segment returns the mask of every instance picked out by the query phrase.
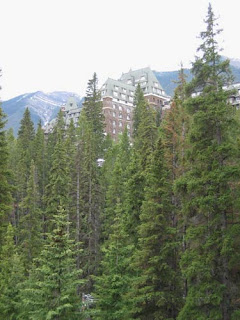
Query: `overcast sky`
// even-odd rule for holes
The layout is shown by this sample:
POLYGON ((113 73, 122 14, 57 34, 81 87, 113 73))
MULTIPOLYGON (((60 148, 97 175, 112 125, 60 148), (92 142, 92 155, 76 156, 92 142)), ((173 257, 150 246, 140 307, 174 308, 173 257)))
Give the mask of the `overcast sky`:
MULTIPOLYGON (((84 96, 88 79, 96 72, 98 76, 100 85, 105 81, 107 77, 118 78, 123 72, 148 66, 157 71, 165 71, 178 70, 182 60, 185 67, 189 67, 194 58, 199 41, 196 36, 206 28, 202 20, 206 17, 209 0, 63 0, 0 0, 1 15, 0 24, 0 65, 2 69, 1 86, 2 84, 1 99, 5 100, 21 94, 40 90, 45 92, 58 91, 71 91, 84 96)), ((223 28, 221 44, 224 49, 223 54, 229 57, 240 58, 239 29, 239 0, 211 0, 215 16, 219 16, 219 26, 223 28)))

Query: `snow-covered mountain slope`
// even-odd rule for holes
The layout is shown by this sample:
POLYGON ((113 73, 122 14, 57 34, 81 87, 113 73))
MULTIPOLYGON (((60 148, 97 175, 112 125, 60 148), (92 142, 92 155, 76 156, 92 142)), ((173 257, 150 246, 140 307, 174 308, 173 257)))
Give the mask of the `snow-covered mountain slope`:
POLYGON ((70 97, 74 96, 76 99, 78 105, 81 106, 82 98, 78 95, 74 93, 68 92, 58 92, 46 93, 39 91, 25 94, 19 96, 3 102, 2 105, 3 110, 7 116, 7 120, 6 129, 13 127, 15 135, 17 133, 25 108, 29 108, 34 125, 36 126, 40 119, 43 125, 44 125, 56 116, 61 106, 65 104, 70 97))

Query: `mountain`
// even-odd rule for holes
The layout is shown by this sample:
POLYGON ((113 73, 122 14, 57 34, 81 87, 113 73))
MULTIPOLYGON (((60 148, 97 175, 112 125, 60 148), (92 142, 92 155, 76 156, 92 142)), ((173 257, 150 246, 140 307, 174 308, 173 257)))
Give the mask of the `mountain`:
MULTIPOLYGON (((164 72, 154 71, 155 74, 160 83, 165 91, 167 95, 173 96, 174 92, 175 89, 177 85, 176 81, 178 80, 178 71, 174 71, 164 72)), ((240 59, 230 59, 230 65, 234 78, 234 83, 240 82, 240 59)), ((190 69, 185 69, 185 73, 187 77, 187 81, 190 81, 192 77, 190 69)), ((226 56, 222 58, 226 59, 226 56)))
MULTIPOLYGON (((14 131, 15 136, 16 135, 19 127, 20 121, 22 118, 25 108, 28 107, 31 113, 32 119, 36 128, 38 120, 41 120, 43 125, 55 118, 61 106, 66 103, 69 98, 73 96, 75 97, 78 105, 81 106, 83 99, 78 95, 74 93, 68 92, 58 92, 46 93, 39 91, 36 92, 24 94, 9 100, 2 103, 3 110, 7 116, 7 120, 6 129, 13 127, 14 131)), ((178 71, 172 71, 164 72, 154 71, 157 78, 168 95, 173 96, 175 89, 177 85, 176 81, 178 80, 178 71)), ((240 82, 240 59, 230 59, 230 64, 234 78, 234 83, 240 82)), ((184 69, 187 76, 187 81, 190 81, 192 77, 190 69, 184 69)), ((226 57, 223 57, 224 60, 226 57)))
POLYGON ((82 98, 78 95, 74 93, 68 92, 58 92, 46 93, 40 91, 24 94, 3 102, 1 107, 7 116, 7 120, 6 129, 10 128, 14 128, 14 134, 16 135, 24 112, 27 107, 29 108, 35 128, 40 119, 43 125, 54 118, 55 118, 61 106, 66 103, 69 98, 73 96, 75 97, 78 105, 81 106, 82 98))

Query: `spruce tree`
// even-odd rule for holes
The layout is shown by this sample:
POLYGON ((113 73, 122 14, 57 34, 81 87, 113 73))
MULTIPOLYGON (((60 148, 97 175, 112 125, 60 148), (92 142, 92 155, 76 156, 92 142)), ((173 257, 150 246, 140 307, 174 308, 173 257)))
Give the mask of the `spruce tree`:
POLYGON ((114 164, 112 168, 107 169, 112 171, 109 179, 109 183, 108 187, 106 191, 106 201, 104 213, 102 215, 102 230, 104 239, 106 239, 111 232, 111 228, 115 216, 115 212, 117 204, 124 202, 125 188, 125 184, 128 178, 127 173, 127 167, 129 163, 131 154, 130 145, 129 139, 127 133, 127 129, 125 129, 123 135, 121 135, 119 144, 116 147, 116 155, 114 155, 114 164))
POLYGON ((176 189, 181 193, 183 202, 183 212, 188 223, 186 233, 186 249, 181 258, 181 266, 183 274, 187 278, 188 288, 185 304, 178 317, 179 320, 196 319, 221 319, 225 320, 236 319, 239 315, 239 308, 237 300, 239 296, 239 289, 236 285, 238 277, 233 270, 238 267, 233 262, 233 256, 238 254, 236 231, 239 221, 233 198, 232 186, 234 181, 239 175, 239 170, 236 164, 236 145, 231 136, 238 134, 239 127, 234 118, 234 110, 227 102, 229 91, 223 89, 223 85, 227 84, 231 79, 229 61, 222 61, 219 52, 216 37, 219 33, 211 5, 209 5, 207 19, 205 20, 207 27, 201 34, 202 43, 198 51, 200 55, 193 64, 193 80, 188 87, 188 93, 198 93, 190 96, 186 102, 187 109, 192 118, 192 123, 189 133, 189 142, 188 161, 189 171, 176 181, 176 189))
POLYGON ((48 177, 47 168, 47 145, 46 141, 42 127, 41 121, 39 121, 37 128, 36 134, 33 143, 33 158, 38 174, 38 178, 39 190, 41 206, 43 206, 43 195, 44 195, 47 182, 47 175, 48 177))
POLYGON ((132 265, 137 271, 137 276, 133 279, 131 291, 131 298, 133 305, 131 312, 134 319, 176 319, 181 302, 181 295, 180 274, 175 265, 177 260, 178 248, 179 245, 176 240, 176 229, 172 222, 171 216, 172 212, 171 194, 172 190, 170 172, 167 167, 164 152, 164 148, 161 137, 159 139, 156 148, 145 172, 146 180, 146 185, 144 189, 144 199, 141 207, 140 216, 140 222, 138 228, 138 246, 135 252, 132 265))
POLYGON ((1 246, 3 235, 3 234, 6 230, 7 223, 8 219, 8 214, 10 210, 10 205, 12 201, 11 194, 11 188, 9 183, 10 177, 8 166, 8 149, 6 137, 6 132, 5 134, 4 127, 5 123, 4 118, 5 117, 2 111, 1 106, 0 109, 0 244, 1 246))
POLYGON ((102 156, 103 152, 102 147, 103 149, 104 133, 104 117, 102 109, 101 93, 98 89, 98 81, 96 73, 94 73, 93 78, 88 81, 87 91, 86 92, 86 96, 83 105, 83 109, 85 113, 87 120, 90 124, 92 128, 95 139, 96 156, 98 157, 102 156))
POLYGON ((128 236, 125 232, 123 226, 123 221, 124 217, 120 200, 119 200, 115 207, 115 216, 112 222, 111 231, 109 237, 102 246, 102 260, 100 266, 100 274, 95 279, 95 288, 94 297, 96 297, 96 306, 90 314, 93 316, 93 319, 106 320, 128 319, 128 305, 124 298, 128 291, 132 280, 131 273, 129 267, 131 259, 132 247, 128 242, 128 236))
POLYGON ((94 132, 92 125, 88 120, 84 108, 81 113, 77 134, 78 138, 77 143, 77 163, 78 191, 79 201, 77 211, 77 241, 83 241, 84 255, 82 262, 83 274, 88 280, 84 290, 91 291, 92 285, 91 275, 95 275, 99 260, 99 250, 100 228, 100 213, 102 206, 103 199, 102 198, 102 189, 100 175, 100 168, 97 163, 96 135, 94 132))
POLYGON ((132 156, 129 162, 126 185, 125 187, 126 193, 124 204, 124 214, 126 214, 125 224, 126 230, 129 234, 132 240, 137 244, 137 227, 139 223, 139 218, 140 210, 144 196, 145 176, 145 170, 148 164, 149 158, 154 150, 157 137, 157 130, 154 111, 147 103, 144 97, 142 90, 138 87, 135 100, 136 106, 135 105, 134 128, 134 140, 132 156))
POLYGON ((29 269, 34 258, 36 258, 39 253, 41 249, 42 241, 42 217, 40 205, 40 197, 38 187, 38 177, 35 164, 32 159, 29 178, 27 184, 27 192, 26 196, 20 204, 23 213, 20 219, 19 228, 19 243, 21 247, 21 251, 23 255, 24 260, 26 269, 29 269))
POLYGON ((76 271, 75 262, 76 255, 74 242, 69 239, 69 235, 67 232, 67 215, 64 209, 59 207, 52 220, 53 230, 51 234, 49 234, 39 257, 35 260, 34 265, 29 278, 24 282, 21 292, 21 299, 22 309, 20 315, 21 319, 35 319, 33 320, 52 319, 81 319, 81 312, 80 314, 81 304, 80 300, 77 294, 77 285, 79 284, 78 275, 80 271, 76 271))
POLYGON ((68 163, 68 157, 66 151, 66 145, 63 136, 61 126, 56 128, 56 143, 54 147, 52 156, 51 161, 50 173, 49 174, 48 183, 46 187, 45 198, 46 207, 45 218, 45 223, 47 227, 47 230, 51 231, 51 221, 53 216, 57 210, 60 204, 65 210, 69 211, 69 199, 70 177, 68 163))
POLYGON ((31 161, 33 158, 33 145, 32 145, 35 133, 33 123, 31 119, 30 113, 28 108, 26 108, 22 119, 20 123, 20 127, 18 133, 16 149, 16 166, 14 172, 14 176, 16 188, 15 193, 14 191, 15 209, 16 225, 18 226, 20 218, 23 213, 21 208, 19 207, 19 203, 23 201, 24 197, 26 196, 27 188, 27 182, 29 177, 30 171, 31 161))
POLYGON ((19 292, 19 287, 21 283, 24 279, 24 271, 22 262, 21 257, 18 253, 14 241, 14 230, 11 224, 9 224, 6 232, 4 242, 1 248, 0 259, 0 316, 0 320, 7 320, 5 319, 13 320, 17 319, 19 315, 19 299, 20 301, 19 292))

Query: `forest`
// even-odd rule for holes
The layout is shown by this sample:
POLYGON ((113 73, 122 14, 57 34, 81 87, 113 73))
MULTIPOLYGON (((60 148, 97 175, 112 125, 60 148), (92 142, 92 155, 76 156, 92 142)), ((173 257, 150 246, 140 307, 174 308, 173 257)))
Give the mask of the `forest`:
POLYGON ((101 98, 98 88, 96 73, 89 81, 85 99, 77 128, 72 123, 66 130, 62 112, 58 114, 57 123, 52 133, 45 135, 41 123, 34 129, 29 110, 25 110, 17 137, 13 136, 13 131, 4 129, 6 119, 0 107, 0 320, 73 320, 77 319, 114 320, 240 320, 240 122, 239 111, 229 103, 229 98, 235 91, 228 89, 233 80, 228 61, 221 58, 217 38, 221 31, 210 4, 205 21, 206 30, 200 33, 200 43, 192 69, 192 79, 188 83, 183 66, 179 72, 178 84, 170 108, 159 118, 155 110, 149 106, 140 87, 136 88, 134 106, 133 139, 129 140, 126 129, 116 143, 104 134, 104 121, 101 98), (97 160, 104 159, 103 165, 97 160))

